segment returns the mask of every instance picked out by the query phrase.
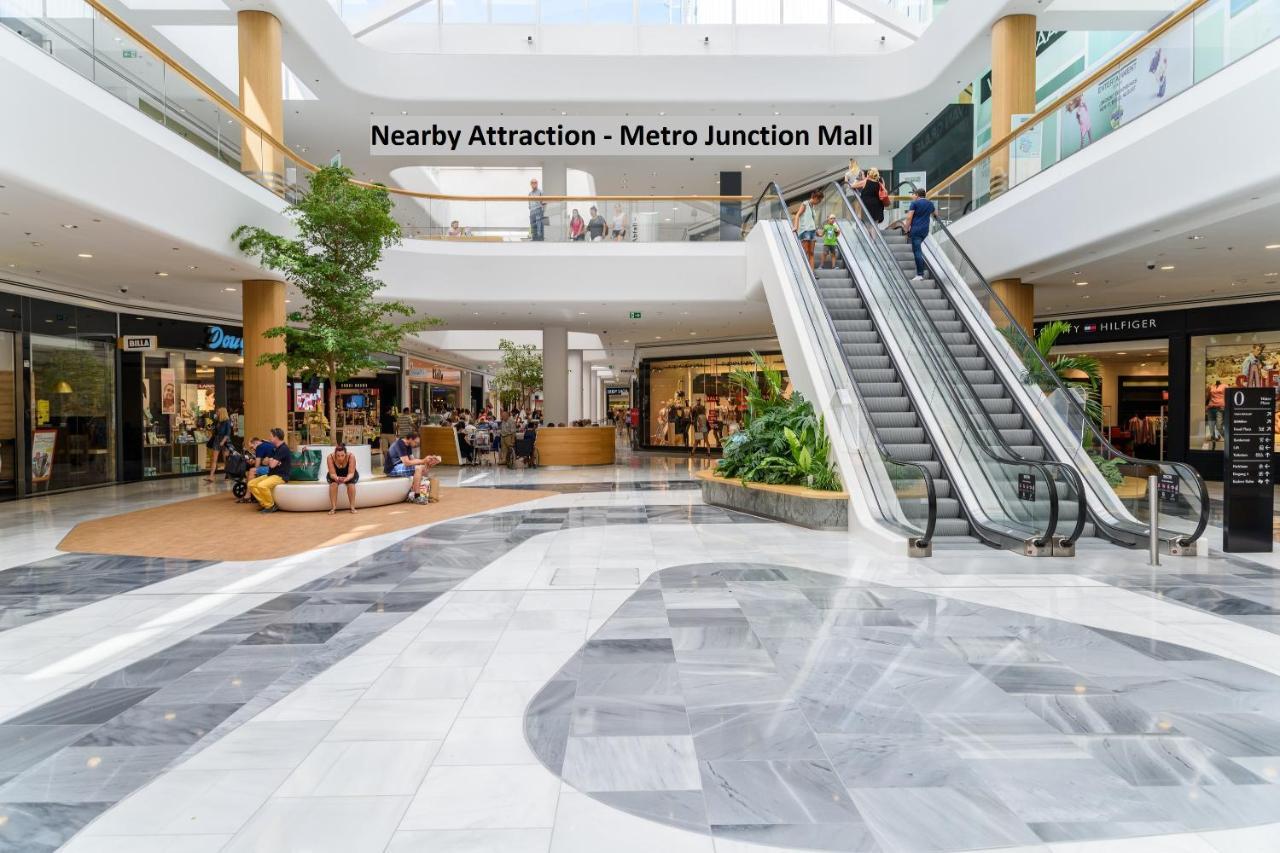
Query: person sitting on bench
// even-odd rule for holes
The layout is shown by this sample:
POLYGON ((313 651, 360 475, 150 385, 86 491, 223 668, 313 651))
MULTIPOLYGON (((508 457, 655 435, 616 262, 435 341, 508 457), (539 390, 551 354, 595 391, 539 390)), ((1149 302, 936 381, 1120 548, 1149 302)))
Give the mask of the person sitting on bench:
POLYGON ((412 483, 406 501, 422 503, 428 502, 425 498, 420 498, 421 481, 426 470, 442 461, 439 456, 430 456, 423 458, 415 457, 414 452, 420 441, 419 436, 411 434, 400 438, 393 442, 384 455, 384 473, 390 477, 412 477, 412 483))
POLYGON ((271 429, 271 439, 259 445, 257 452, 259 463, 267 468, 268 474, 258 476, 248 481, 248 489, 261 508, 258 512, 271 513, 277 511, 273 493, 275 487, 290 480, 292 460, 292 452, 285 442, 285 432, 279 427, 271 429))

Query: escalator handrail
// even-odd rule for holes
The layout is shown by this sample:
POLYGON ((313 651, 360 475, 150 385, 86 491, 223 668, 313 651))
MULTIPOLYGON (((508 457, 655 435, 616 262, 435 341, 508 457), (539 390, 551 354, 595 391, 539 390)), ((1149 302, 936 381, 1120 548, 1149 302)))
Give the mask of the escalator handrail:
MULTIPOLYGON (((1003 439, 992 424, 991 429, 997 441, 1009 455, 998 453, 984 442, 975 442, 979 451, 1002 466, 1023 467, 1039 470, 1046 484, 1049 500, 1049 516, 1044 534, 1037 538, 1033 536, 1032 543, 1037 547, 1051 546, 1059 517, 1059 502, 1057 489, 1046 465, 1036 460, 1028 460, 1018 456, 1003 443, 1003 439)), ((861 211, 860 215, 838 182, 834 182, 830 187, 841 201, 849 215, 849 219, 858 230, 863 229, 863 223, 871 220, 859 197, 854 197, 861 211)), ((899 278, 905 283, 905 276, 896 264, 887 264, 885 257, 892 257, 878 230, 875 235, 880 241, 878 246, 863 234, 861 239, 867 239, 879 252, 877 259, 880 264, 891 268, 890 279, 899 278)), ((974 435, 980 435, 982 431, 965 405, 957 404, 955 408, 974 435)), ((978 398, 967 379, 957 366, 956 371, 972 396, 978 398)), ((939 362, 939 357, 931 347, 924 347, 932 361, 939 362)), ((939 375, 950 375, 938 363, 939 375)), ((914 316, 910 310, 903 308, 908 319, 914 316)), ((935 327, 932 332, 941 341, 940 334, 935 327)), ((1077 519, 1077 528, 1083 523, 1077 519)), ((924 337, 924 329, 918 329, 924 337)))
MULTIPOLYGON (((936 486, 932 475, 927 468, 917 461, 896 458, 889 452, 874 427, 866 430, 871 436, 877 451, 883 460, 892 464, 917 470, 925 483, 927 502, 927 519, 923 534, 912 541, 920 549, 927 549, 930 545, 936 528, 938 507, 936 486)), ((754 204, 752 214, 757 225, 761 220, 759 206, 771 190, 778 198, 782 211, 788 211, 785 198, 776 183, 771 181, 754 204)), ((844 377, 841 381, 832 384, 836 386, 850 388, 863 412, 869 412, 856 383, 849 377, 844 377)), ((811 309, 810 313, 819 314, 825 319, 830 333, 838 344, 839 336, 826 310, 815 311, 811 309)), ((810 268, 809 279, 816 291, 815 276, 810 268)), ((788 261, 799 278, 793 259, 788 253, 788 261)), ((827 364, 829 371, 832 366, 827 364)))
MULTIPOLYGON (((1201 537, 1208 525, 1211 507, 1205 482, 1199 471, 1184 462, 1146 460, 1123 453, 1114 447, 1079 404, 1075 397, 1056 374, 1020 323, 1016 322, 1009 311, 975 263, 939 216, 933 216, 933 227, 944 234, 973 273, 981 287, 983 295, 1003 316, 1008 322, 1009 333, 1021 338, 1028 351, 1034 353, 1043 373, 1062 391, 1067 404, 1093 431, 1099 443, 1112 457, 1123 460, 1125 464, 1160 471, 1164 465, 1187 473, 1194 484, 1200 501, 1200 514, 1194 531, 1190 536, 1174 535, 1170 540, 1182 546, 1189 546, 1201 537)), ((913 195, 918 187, 911 181, 902 181, 894 187, 895 192, 907 185, 913 195)))
MULTIPOLYGON (((1054 460, 1026 460, 1005 440, 1003 435, 991 420, 989 413, 980 405, 978 416, 984 419, 990 432, 1005 454, 1050 468, 1060 469, 1076 493, 1077 515, 1075 525, 1070 535, 1062 539, 1063 544, 1070 545, 1080 538, 1088 516, 1086 494, 1083 479, 1078 470, 1068 464, 1054 460)), ((895 263, 890 263, 898 273, 899 285, 905 284, 906 298, 914 301, 936 339, 942 341, 941 332, 918 294, 895 263)), ((973 397, 978 398, 965 372, 955 362, 949 348, 944 346, 942 350, 946 358, 955 364, 957 374, 973 397)), ((871 239, 884 259, 892 260, 892 254, 878 227, 871 239)), ((859 195, 854 194, 853 202, 867 222, 871 221, 870 214, 859 195)), ((996 369, 997 375, 1012 399, 1016 399, 1002 372, 996 369)), ((843 196, 846 204, 850 204, 849 194, 838 182, 832 186, 843 196)), ((1052 483, 1052 479, 1047 479, 1046 484, 1052 483)))

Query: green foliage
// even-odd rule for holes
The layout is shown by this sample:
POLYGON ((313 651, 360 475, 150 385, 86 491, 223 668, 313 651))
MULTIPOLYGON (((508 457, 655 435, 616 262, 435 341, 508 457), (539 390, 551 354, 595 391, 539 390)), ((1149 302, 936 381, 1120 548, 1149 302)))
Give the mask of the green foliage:
POLYGON ((291 375, 328 378, 331 409, 336 396, 336 384, 381 364, 372 354, 396 351, 403 336, 440 323, 436 318, 414 318, 414 309, 402 303, 375 299, 384 284, 373 276, 385 249, 401 242, 400 226, 391 215, 392 201, 384 187, 364 187, 351 182, 351 170, 337 166, 326 166, 310 176, 310 188, 285 211, 296 226, 296 236, 286 237, 258 227, 240 226, 231 234, 241 252, 258 260, 264 268, 278 271, 299 291, 305 306, 287 314, 287 324, 267 330, 264 337, 285 339, 285 352, 262 355, 257 364, 287 368, 291 375))
POLYGON ((1123 484, 1124 479, 1124 475, 1119 469, 1119 461, 1115 459, 1107 459, 1096 453, 1089 453, 1090 457, 1094 464, 1099 470, 1109 485, 1113 487, 1123 484))
POLYGON ((520 345, 503 338, 499 344, 501 355, 501 365, 495 377, 495 382, 501 404, 506 407, 525 405, 533 391, 540 389, 543 383, 543 362, 537 347, 531 344, 520 345))
POLYGON ((730 382, 743 389, 747 397, 746 426, 726 440, 723 457, 716 470, 725 477, 770 484, 800 485, 817 490, 838 491, 841 487, 838 475, 829 460, 830 444, 822 418, 815 413, 812 405, 796 392, 789 398, 783 396, 780 371, 767 369, 762 358, 754 352, 756 371, 735 371, 728 377, 730 382))
POLYGON ((1047 392, 1056 385, 1054 377, 1069 389, 1079 389, 1084 391, 1084 408, 1090 420, 1095 423, 1100 423, 1102 418, 1100 389, 1101 383, 1101 364, 1095 357, 1084 355, 1055 355, 1051 352, 1059 337, 1070 329, 1071 324, 1064 321, 1054 321, 1044 325, 1032 343, 1038 353, 1023 351, 1025 347, 1018 330, 1012 327, 1004 327, 1002 331, 1013 347, 1021 356, 1029 374, 1028 379, 1047 392))

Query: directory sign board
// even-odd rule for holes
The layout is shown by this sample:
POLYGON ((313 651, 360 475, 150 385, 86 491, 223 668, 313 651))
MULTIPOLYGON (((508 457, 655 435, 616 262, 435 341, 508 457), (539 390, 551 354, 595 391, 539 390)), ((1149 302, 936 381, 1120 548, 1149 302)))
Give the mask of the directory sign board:
POLYGON ((1235 387, 1226 393, 1227 451, 1224 480, 1223 550, 1229 552, 1269 552, 1273 550, 1273 455, 1275 442, 1274 423, 1276 387, 1235 387))

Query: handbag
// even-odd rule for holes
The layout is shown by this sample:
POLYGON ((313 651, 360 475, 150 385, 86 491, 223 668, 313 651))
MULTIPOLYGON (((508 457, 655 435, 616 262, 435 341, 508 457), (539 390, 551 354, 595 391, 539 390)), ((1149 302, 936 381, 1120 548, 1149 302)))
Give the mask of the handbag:
POLYGON ((297 481, 319 481, 322 454, 320 450, 303 448, 292 455, 291 479, 297 481))
POLYGON ((878 199, 882 205, 887 207, 890 204, 891 200, 890 196, 884 183, 881 181, 879 188, 878 195, 878 199))

